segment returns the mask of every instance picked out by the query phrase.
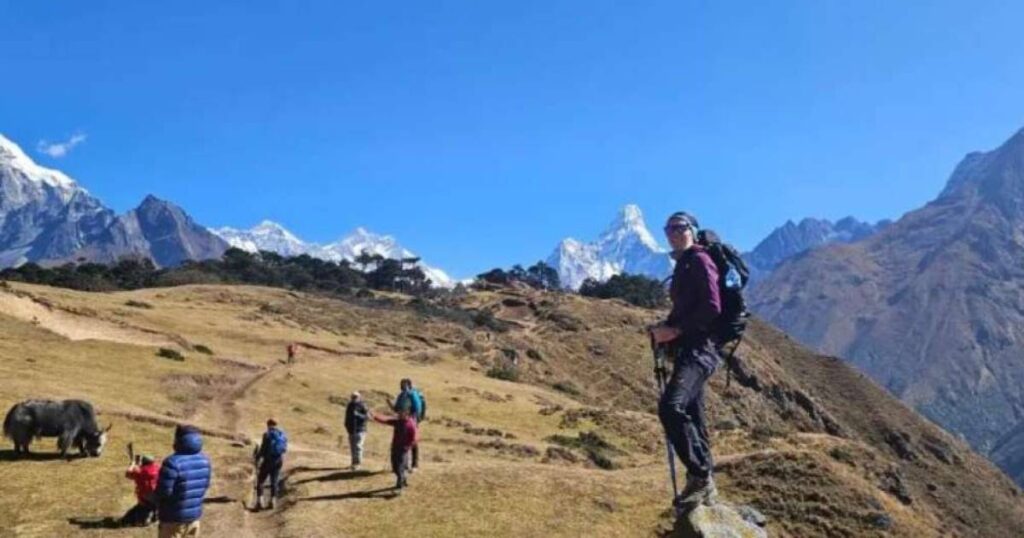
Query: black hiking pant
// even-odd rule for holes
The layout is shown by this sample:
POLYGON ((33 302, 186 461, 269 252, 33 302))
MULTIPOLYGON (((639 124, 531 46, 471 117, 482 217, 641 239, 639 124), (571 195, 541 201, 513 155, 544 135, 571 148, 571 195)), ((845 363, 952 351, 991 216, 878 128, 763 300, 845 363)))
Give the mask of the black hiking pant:
POLYGON ((261 496, 264 482, 269 478, 270 483, 269 485, 271 498, 277 498, 280 473, 283 466, 283 458, 273 460, 264 460, 261 464, 259 468, 256 486, 256 490, 257 496, 261 496))
POLYGON ((706 342, 701 345, 681 347, 677 353, 673 371, 659 402, 659 417, 664 428, 669 442, 687 470, 688 478, 706 479, 711 475, 713 464, 704 405, 704 391, 707 381, 717 367, 719 356, 710 342, 706 342))
POLYGON ((410 454, 411 450, 403 450, 398 447, 391 447, 391 467, 396 477, 396 486, 398 489, 405 487, 407 480, 407 475, 410 464, 410 454))

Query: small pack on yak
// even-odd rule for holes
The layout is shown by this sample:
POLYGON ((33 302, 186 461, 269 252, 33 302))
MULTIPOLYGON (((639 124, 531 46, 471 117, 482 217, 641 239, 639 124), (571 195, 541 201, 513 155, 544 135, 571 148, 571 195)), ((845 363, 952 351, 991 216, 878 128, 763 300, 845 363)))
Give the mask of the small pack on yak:
POLYGON ((718 281, 722 310, 712 326, 712 338, 726 362, 727 370, 727 387, 730 382, 735 361, 735 353, 741 342, 746 327, 748 314, 743 294, 743 290, 749 279, 749 269, 740 255, 734 247, 722 241, 716 233, 710 230, 700 230, 697 236, 697 241, 706 251, 717 267, 719 274, 718 281), (728 355, 724 355, 725 347, 732 345, 728 355))

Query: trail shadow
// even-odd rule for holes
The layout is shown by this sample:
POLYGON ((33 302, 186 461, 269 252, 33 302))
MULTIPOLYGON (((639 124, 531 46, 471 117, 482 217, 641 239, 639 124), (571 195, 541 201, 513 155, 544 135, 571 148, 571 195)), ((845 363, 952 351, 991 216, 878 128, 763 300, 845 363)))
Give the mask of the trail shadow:
POLYGON ((343 471, 350 469, 346 467, 316 467, 302 466, 298 466, 290 469, 290 474, 305 472, 328 471, 343 471))
POLYGON ((291 483, 294 486, 312 482, 321 482, 344 481, 368 477, 384 473, 384 471, 377 471, 360 470, 356 471, 342 471, 295 481, 291 483))
POLYGON ((315 501, 334 501, 352 499, 377 499, 390 500, 399 496, 399 493, 393 488, 380 488, 380 489, 319 496, 302 498, 296 500, 296 502, 315 501))
POLYGON ((77 459, 81 457, 77 454, 69 454, 68 457, 64 457, 58 452, 32 452, 28 454, 20 454, 11 449, 2 449, 0 452, 0 462, 31 462, 54 461, 69 459, 77 459))
POLYGON ((108 517, 94 517, 88 518, 74 517, 68 519, 69 524, 75 525, 82 529, 88 530, 93 529, 117 529, 122 528, 119 518, 107 516, 108 517))

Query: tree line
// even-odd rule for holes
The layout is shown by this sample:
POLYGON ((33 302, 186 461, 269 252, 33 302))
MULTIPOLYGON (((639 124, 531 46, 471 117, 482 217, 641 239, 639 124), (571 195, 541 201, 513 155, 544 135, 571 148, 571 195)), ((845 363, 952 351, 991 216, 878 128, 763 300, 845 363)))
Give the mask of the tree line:
MULTIPOLYGON (((246 284, 345 295, 366 289, 398 292, 417 296, 431 293, 434 288, 419 266, 419 258, 392 259, 364 251, 352 261, 344 260, 335 262, 304 255, 286 257, 272 252, 251 253, 237 248, 229 248, 221 259, 186 262, 176 267, 157 268, 149 258, 128 256, 111 265, 81 261, 53 267, 43 267, 33 262, 0 271, 0 279, 89 291, 114 291, 193 284, 246 284)), ((604 283, 588 278, 579 289, 580 295, 604 299, 617 298, 645 308, 660 308, 667 304, 667 296, 661 283, 644 275, 615 275, 604 283)), ((535 289, 568 292, 561 284, 557 271, 542 260, 527 268, 515 264, 511 269, 496 268, 476 276, 476 282, 502 286, 523 285, 535 289)))

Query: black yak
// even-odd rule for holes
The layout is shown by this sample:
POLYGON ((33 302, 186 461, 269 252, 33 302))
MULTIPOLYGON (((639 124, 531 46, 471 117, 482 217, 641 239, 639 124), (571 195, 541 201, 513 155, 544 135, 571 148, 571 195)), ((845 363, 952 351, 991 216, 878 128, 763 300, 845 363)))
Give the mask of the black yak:
POLYGON ((28 400, 14 405, 7 414, 3 426, 4 435, 13 441, 16 454, 29 454, 29 445, 35 437, 57 437, 60 455, 66 457, 70 447, 77 447, 80 455, 96 457, 101 455, 110 426, 103 430, 99 428, 92 405, 88 402, 80 400, 53 401, 49 400, 28 400))

